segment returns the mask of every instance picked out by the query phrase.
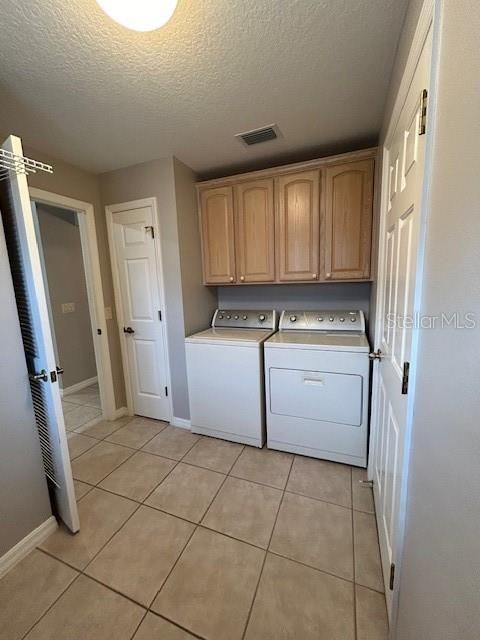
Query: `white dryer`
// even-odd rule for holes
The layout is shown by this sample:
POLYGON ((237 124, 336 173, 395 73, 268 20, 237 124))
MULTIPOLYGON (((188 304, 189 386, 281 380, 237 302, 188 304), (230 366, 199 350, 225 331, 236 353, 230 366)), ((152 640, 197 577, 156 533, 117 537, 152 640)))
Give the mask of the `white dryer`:
POLYGON ((368 340, 365 334, 365 319, 362 311, 283 311, 280 320, 279 331, 265 342, 265 365, 267 420, 267 447, 363 467, 367 465, 367 447, 370 361, 368 340))
POLYGON ((220 310, 214 313, 211 328, 186 338, 186 353, 191 422, 191 428, 193 432, 260 447, 265 444, 264 356, 263 343, 276 330, 277 318, 275 311, 220 310))

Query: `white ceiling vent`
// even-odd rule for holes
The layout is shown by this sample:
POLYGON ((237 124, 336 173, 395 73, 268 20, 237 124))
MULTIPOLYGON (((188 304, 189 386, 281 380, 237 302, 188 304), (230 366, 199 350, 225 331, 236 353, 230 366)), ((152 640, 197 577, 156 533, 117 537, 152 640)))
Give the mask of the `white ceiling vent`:
POLYGON ((269 141, 274 140, 278 138, 280 134, 278 127, 274 124, 273 124, 246 132, 237 134, 234 136, 238 138, 246 145, 249 146, 269 141))

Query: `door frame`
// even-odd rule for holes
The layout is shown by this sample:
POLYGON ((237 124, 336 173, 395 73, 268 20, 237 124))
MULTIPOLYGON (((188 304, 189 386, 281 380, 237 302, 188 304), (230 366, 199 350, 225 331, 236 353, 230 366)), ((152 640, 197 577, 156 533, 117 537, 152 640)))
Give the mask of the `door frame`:
POLYGON ((33 187, 29 187, 30 199, 37 203, 51 205, 71 210, 77 213, 86 281, 88 302, 101 402, 103 419, 114 420, 119 417, 116 409, 113 382, 109 343, 102 283, 93 204, 33 187), (101 335, 97 334, 97 329, 101 329, 101 335))
POLYGON ((124 325, 121 287, 120 284, 118 263, 115 249, 113 221, 113 215, 120 212, 143 207, 152 207, 152 222, 154 229, 154 241, 156 264, 157 284, 160 303, 163 310, 162 321, 164 329, 163 334, 164 362, 167 384, 169 391, 168 398, 168 421, 171 422, 173 414, 171 377, 170 368, 170 357, 167 337, 168 333, 167 315, 162 252, 160 238, 158 213, 156 196, 141 199, 108 205, 105 206, 110 255, 112 270, 116 313, 120 343, 126 393, 128 415, 134 415, 133 397, 126 340, 126 336, 121 329, 124 325))
MULTIPOLYGON (((432 50, 428 97, 428 136, 426 142, 421 202, 415 280, 414 312, 418 311, 421 305, 426 226, 429 213, 429 198, 433 159, 433 133, 435 129, 438 61, 439 57, 439 22, 440 18, 436 0, 424 0, 397 95, 381 150, 382 157, 378 241, 377 247, 378 263, 377 283, 382 283, 385 275, 385 248, 382 244, 385 228, 385 221, 388 204, 389 166, 387 149, 390 145, 428 34, 432 29, 432 50)), ((390 623, 390 639, 394 640, 399 601, 399 592, 402 558, 405 537, 409 471, 413 416, 415 407, 415 395, 417 362, 419 339, 419 328, 413 328, 411 352, 409 390, 407 401, 407 418, 405 428, 405 453, 401 470, 400 495, 398 510, 398 524, 393 555, 395 562, 395 576, 390 623)), ((380 348, 384 302, 381 285, 377 284, 375 296, 375 315, 374 350, 380 348)), ((370 451, 376 436, 374 418, 377 414, 379 377, 377 373, 379 362, 373 361, 371 414, 370 451)), ((373 456, 369 456, 368 479, 374 480, 373 456)))

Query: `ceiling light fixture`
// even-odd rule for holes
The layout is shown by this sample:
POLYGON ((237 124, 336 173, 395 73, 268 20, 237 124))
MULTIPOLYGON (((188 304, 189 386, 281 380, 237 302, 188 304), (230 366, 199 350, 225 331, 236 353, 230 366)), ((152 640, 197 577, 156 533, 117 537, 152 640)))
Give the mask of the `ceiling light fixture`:
POLYGON ((97 0, 97 4, 103 9, 105 13, 118 23, 129 29, 141 32, 153 31, 162 27, 170 20, 176 8, 178 0, 97 0))

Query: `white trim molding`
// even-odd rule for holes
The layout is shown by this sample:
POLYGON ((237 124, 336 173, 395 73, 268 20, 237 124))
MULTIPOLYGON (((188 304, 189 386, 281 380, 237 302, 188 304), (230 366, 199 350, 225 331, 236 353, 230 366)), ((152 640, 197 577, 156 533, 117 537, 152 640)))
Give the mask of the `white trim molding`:
POLYGON ((95 376, 88 379, 81 381, 70 386, 62 389, 62 395, 65 396, 75 393, 94 384, 98 382, 98 378, 99 377, 95 376))
POLYGON ((102 282, 95 222, 95 217, 93 204, 68 197, 41 189, 29 187, 30 199, 36 202, 60 207, 72 210, 78 213, 78 217, 85 271, 89 306, 97 372, 101 398, 103 418, 109 420, 115 419, 115 402, 112 371, 102 282))
POLYGON ((132 415, 130 414, 129 413, 128 408, 125 406, 115 410, 115 415, 114 420, 119 419, 125 416, 132 415))
POLYGON ((8 551, 0 558, 0 579, 25 557, 36 547, 46 540, 59 526, 55 517, 51 516, 8 551))
POLYGON ((173 417, 170 423, 171 426, 177 427, 189 430, 191 430, 191 421, 189 420, 176 417, 173 417))

